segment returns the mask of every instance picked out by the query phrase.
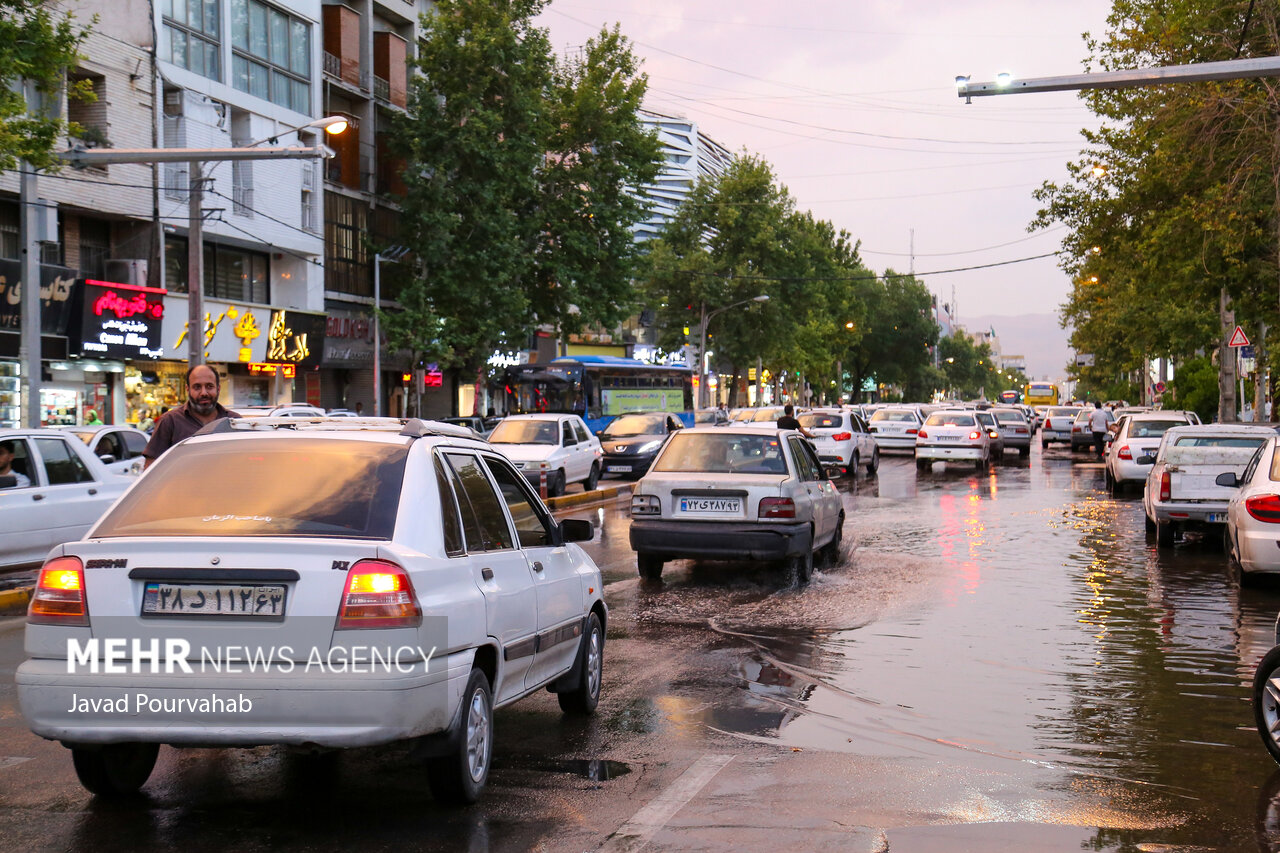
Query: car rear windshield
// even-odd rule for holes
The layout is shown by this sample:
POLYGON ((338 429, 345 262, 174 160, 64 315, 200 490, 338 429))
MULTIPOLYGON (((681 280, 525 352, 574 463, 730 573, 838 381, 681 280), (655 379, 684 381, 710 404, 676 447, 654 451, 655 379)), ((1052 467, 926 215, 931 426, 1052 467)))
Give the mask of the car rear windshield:
POLYGON ((1002 424, 1026 424, 1026 417, 1020 412, 1008 411, 1000 411, 995 413, 996 420, 1002 424))
MULTIPOLYGON (((1189 436, 1177 438, 1173 446, 1180 447, 1208 447, 1249 448, 1256 449, 1269 439, 1264 436, 1189 436)), ((1179 425, 1186 426, 1185 422, 1179 425)))
POLYGON ((666 415, 624 415, 611 422, 607 427, 607 433, 612 437, 618 437, 665 433, 666 415))
POLYGON ((843 426, 843 417, 841 414, 825 413, 807 413, 798 418, 801 425, 806 429, 815 428, 839 428, 843 426))
POLYGON ((1049 417, 1069 416, 1074 417, 1083 410, 1072 407, 1057 407, 1055 408, 1050 408, 1047 413, 1049 417))
POLYGON ((926 426, 966 426, 970 427, 975 425, 975 420, 972 415, 965 413, 935 413, 929 417, 926 422, 926 426))
POLYGON ((902 410, 893 411, 891 410, 878 410, 872 415, 871 421, 910 422, 915 422, 916 418, 913 412, 902 410))
POLYGON ((389 539, 394 531, 408 447, 399 444, 304 437, 261 437, 183 444, 169 451, 106 515, 95 530, 95 537, 151 536, 278 536, 389 539))
POLYGON ((493 431, 488 439, 491 444, 527 444, 554 445, 558 444, 559 432, 557 424, 552 421, 530 420, 503 420, 493 431))
POLYGON ((784 410, 779 408, 768 408, 756 410, 751 419, 754 422, 770 422, 778 420, 783 414, 784 410))
POLYGON ((1133 422, 1130 428, 1130 437, 1139 438, 1160 437, 1170 428, 1188 425, 1186 420, 1154 421, 1142 420, 1133 422))
POLYGON ((758 435, 727 434, 718 431, 713 433, 677 432, 669 441, 653 469, 660 472, 765 474, 786 474, 788 470, 780 442, 776 437, 766 434, 758 435))

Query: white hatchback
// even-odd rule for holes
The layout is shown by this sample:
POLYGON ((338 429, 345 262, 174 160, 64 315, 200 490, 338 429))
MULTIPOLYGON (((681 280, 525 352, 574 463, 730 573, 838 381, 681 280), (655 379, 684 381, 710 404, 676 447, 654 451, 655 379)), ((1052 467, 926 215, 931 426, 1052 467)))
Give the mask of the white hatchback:
POLYGON ((1218 477, 1217 486, 1239 486, 1227 505, 1227 528, 1225 544, 1232 564, 1240 569, 1242 577, 1280 574, 1280 439, 1270 436, 1255 453, 1239 477, 1226 468, 1218 477))
POLYGON ((591 433, 579 416, 568 414, 526 414, 505 417, 488 436, 488 441, 509 458, 533 485, 540 486, 542 479, 546 478, 548 495, 553 497, 563 495, 569 482, 581 482, 587 491, 595 489, 601 475, 603 450, 599 439, 591 433))
POLYGON ((415 738, 437 799, 472 802, 488 780, 494 709, 547 687, 566 711, 590 713, 600 697, 606 617, 600 570, 575 542, 592 538, 589 521, 556 521, 510 462, 459 427, 415 420, 255 418, 219 420, 163 455, 82 540, 55 549, 42 568, 29 609, 25 646, 28 658, 16 671, 17 696, 22 713, 35 734, 68 745, 81 784, 98 795, 126 794, 146 783, 161 744, 210 747, 285 745, 308 750, 365 746, 415 738))
POLYGON ((868 474, 875 474, 879 465, 879 449, 865 422, 859 414, 848 410, 828 409, 818 409, 801 414, 798 419, 802 427, 813 436, 812 443, 823 465, 840 467, 847 476, 856 476, 858 466, 865 466, 868 474))
POLYGON ((881 452, 890 451, 913 453, 916 446, 916 436, 920 426, 924 420, 919 409, 912 406, 888 406, 876 410, 869 419, 869 424, 873 437, 881 452))
POLYGON ((990 466, 993 456, 991 431, 978 421, 978 412, 966 410, 945 410, 932 413, 918 431, 915 449, 917 469, 926 472, 935 461, 961 461, 972 462, 978 470, 984 470, 990 466))

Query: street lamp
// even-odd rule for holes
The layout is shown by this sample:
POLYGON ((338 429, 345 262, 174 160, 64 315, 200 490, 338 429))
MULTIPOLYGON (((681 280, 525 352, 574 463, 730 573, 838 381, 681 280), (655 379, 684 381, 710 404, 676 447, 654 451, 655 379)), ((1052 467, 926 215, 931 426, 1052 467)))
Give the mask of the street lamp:
POLYGON ((379 312, 380 308, 380 266, 382 262, 395 263, 402 259, 409 251, 407 246, 393 245, 375 254, 373 309, 373 387, 374 403, 373 412, 375 417, 382 417, 381 404, 381 365, 380 352, 381 346, 379 312))
POLYGON ((699 353, 699 408, 706 408, 706 354, 707 326, 710 320, 719 313, 753 302, 762 303, 769 301, 770 296, 763 294, 752 298, 744 300, 716 309, 708 313, 705 307, 705 301, 701 305, 702 312, 701 323, 701 339, 699 353))

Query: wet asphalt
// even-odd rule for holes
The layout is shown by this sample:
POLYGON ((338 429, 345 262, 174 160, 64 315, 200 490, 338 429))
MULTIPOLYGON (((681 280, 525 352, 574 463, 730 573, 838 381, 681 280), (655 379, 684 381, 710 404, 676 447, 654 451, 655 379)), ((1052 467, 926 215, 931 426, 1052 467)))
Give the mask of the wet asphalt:
POLYGON ((941 465, 918 475, 910 458, 885 458, 879 473, 841 482, 847 518, 844 557, 801 588, 773 565, 671 562, 659 584, 639 582, 627 537, 629 497, 561 514, 594 521, 598 536, 586 547, 604 571, 610 612, 603 699, 588 721, 563 717, 552 696, 541 694, 497 712, 493 774, 482 802, 459 811, 434 804, 419 761, 402 745, 311 758, 276 750, 164 750, 141 797, 120 803, 95 800, 78 786, 66 750, 27 733, 17 712, 11 678, 22 657, 22 621, 0 622, 0 842, 14 850, 757 850, 927 851, 1078 850, 1135 851, 1280 850, 1280 774, 1254 731, 1250 697, 1254 664, 1273 642, 1280 584, 1239 584, 1215 541, 1189 541, 1162 552, 1144 534, 1139 490, 1114 498, 1102 491, 1102 466, 1086 455, 1038 448, 987 473, 941 465))

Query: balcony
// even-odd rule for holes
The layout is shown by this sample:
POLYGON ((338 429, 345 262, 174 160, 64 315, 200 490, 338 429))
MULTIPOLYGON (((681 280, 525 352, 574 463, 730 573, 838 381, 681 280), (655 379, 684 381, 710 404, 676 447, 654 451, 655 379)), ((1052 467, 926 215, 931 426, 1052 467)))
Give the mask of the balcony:
POLYGON ((341 59, 336 55, 325 51, 323 55, 324 64, 323 69, 325 74, 340 79, 341 75, 341 59))
POLYGON ((374 75, 373 82, 373 89, 375 97, 378 101, 386 104, 390 103, 391 94, 390 81, 374 75))

